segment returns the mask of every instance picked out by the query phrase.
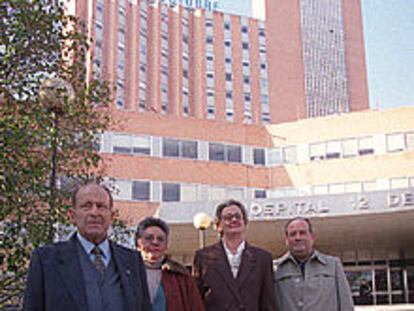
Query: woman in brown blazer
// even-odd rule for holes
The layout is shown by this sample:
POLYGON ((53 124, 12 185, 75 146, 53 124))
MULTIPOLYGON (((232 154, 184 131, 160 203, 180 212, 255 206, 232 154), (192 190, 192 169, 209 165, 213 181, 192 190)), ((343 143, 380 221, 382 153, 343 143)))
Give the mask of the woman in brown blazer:
POLYGON ((226 310, 269 311, 276 310, 276 305, 273 281, 272 258, 270 253, 262 249, 252 246, 245 241, 245 236, 247 221, 247 214, 245 208, 239 201, 230 200, 219 205, 216 210, 216 225, 221 237, 219 242, 204 248, 196 252, 194 261, 193 272, 205 306, 206 310, 217 311, 226 310))

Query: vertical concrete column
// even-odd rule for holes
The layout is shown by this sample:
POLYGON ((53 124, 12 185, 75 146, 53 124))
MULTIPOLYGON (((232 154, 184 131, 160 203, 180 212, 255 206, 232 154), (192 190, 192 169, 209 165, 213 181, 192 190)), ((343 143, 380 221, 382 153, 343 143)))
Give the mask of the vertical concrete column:
POLYGON ((147 106, 150 111, 158 113, 160 112, 160 32, 159 3, 158 1, 153 4, 148 6, 148 17, 147 52, 147 106))
POLYGON ((168 113, 177 116, 181 113, 179 113, 180 94, 182 77, 182 64, 181 66, 182 52, 181 43, 182 33, 180 25, 181 25, 181 17, 179 7, 177 4, 169 13, 169 75, 168 98, 168 113))
POLYGON ((203 81, 203 77, 205 74, 205 43, 204 22, 204 18, 200 9, 196 9, 192 17, 193 26, 191 31, 192 37, 191 41, 192 45, 192 49, 190 50, 192 54, 190 59, 192 68, 191 72, 192 78, 190 82, 190 86, 192 89, 190 92, 190 106, 192 111, 192 115, 197 118, 204 118, 205 96, 205 89, 203 81))

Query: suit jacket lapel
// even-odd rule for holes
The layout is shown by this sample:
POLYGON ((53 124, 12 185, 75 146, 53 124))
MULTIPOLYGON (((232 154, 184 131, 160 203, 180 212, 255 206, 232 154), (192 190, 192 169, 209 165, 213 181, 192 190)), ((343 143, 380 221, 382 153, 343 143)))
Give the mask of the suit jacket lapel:
POLYGON ((82 272, 80 266, 78 254, 78 249, 76 243, 77 243, 75 234, 71 239, 60 246, 57 261, 57 269, 68 292, 78 310, 86 310, 87 303, 86 296, 86 290, 82 272))
POLYGON ((236 280, 233 276, 228 260, 227 256, 224 249, 223 243, 221 240, 220 242, 216 244, 216 251, 217 255, 216 260, 216 266, 225 282, 235 296, 237 300, 241 303, 243 302, 238 289, 238 285, 236 280))
POLYGON ((237 277, 237 283, 238 287, 241 287, 247 279, 248 275, 250 274, 254 267, 256 263, 256 259, 252 250, 250 246, 246 242, 246 247, 242 254, 241 264, 240 265, 237 277))
POLYGON ((135 300, 139 298, 134 295, 134 286, 138 286, 132 281, 133 275, 131 269, 134 265, 134 263, 130 261, 134 258, 123 256, 122 253, 118 249, 118 248, 114 243, 110 242, 112 253, 112 257, 116 266, 117 266, 118 272, 120 276, 121 282, 124 298, 124 310, 135 310, 133 309, 137 304, 135 300))

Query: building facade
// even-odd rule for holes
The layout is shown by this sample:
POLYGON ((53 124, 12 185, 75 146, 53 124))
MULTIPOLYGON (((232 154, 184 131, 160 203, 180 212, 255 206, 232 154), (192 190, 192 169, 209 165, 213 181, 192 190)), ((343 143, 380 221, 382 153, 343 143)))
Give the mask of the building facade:
MULTIPOLYGON (((322 251, 340 257, 345 267, 356 304, 360 305, 414 303, 414 163, 414 107, 405 107, 391 110, 356 112, 339 116, 330 116, 267 126, 267 133, 261 133, 255 138, 264 141, 271 139, 273 143, 266 147, 252 144, 242 146, 243 162, 234 172, 217 171, 216 174, 231 175, 246 181, 245 186, 239 186, 239 192, 235 192, 233 187, 224 187, 222 197, 195 200, 195 202, 161 203, 158 214, 172 224, 173 229, 171 253, 190 265, 193 251, 197 246, 197 235, 192 224, 192 216, 201 211, 213 216, 215 207, 221 201, 230 197, 244 201, 249 213, 248 240, 272 252, 277 258, 286 251, 284 236, 284 225, 289 218, 297 216, 309 217, 314 225, 317 238, 316 247, 322 251)), ((212 228, 207 233, 207 244, 213 243, 218 237, 212 228)))

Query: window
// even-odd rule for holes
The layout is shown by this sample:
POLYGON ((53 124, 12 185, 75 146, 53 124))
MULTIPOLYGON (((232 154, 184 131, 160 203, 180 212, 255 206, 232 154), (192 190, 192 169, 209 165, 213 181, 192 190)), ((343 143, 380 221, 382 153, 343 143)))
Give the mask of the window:
POLYGON ((225 149, 223 144, 211 143, 209 145, 209 160, 221 161, 225 161, 225 149))
POLYGON ((113 138, 113 152, 115 153, 126 154, 130 154, 132 150, 131 149, 130 137, 128 135, 116 134, 115 134, 113 138))
POLYGON ((259 28, 259 36, 265 36, 265 29, 263 28, 259 28))
POLYGON ((352 193, 361 192, 362 190, 362 183, 360 182, 351 182, 349 183, 345 183, 344 187, 345 189, 343 190, 347 193, 352 193))
POLYGON ((409 186, 409 179, 405 177, 400 177, 402 178, 391 178, 390 181, 390 188, 393 189, 408 188, 409 186))
POLYGON ((230 162, 241 162, 241 146, 236 146, 228 145, 227 147, 226 145, 227 157, 227 161, 230 162))
POLYGON ((240 201, 242 201, 244 198, 244 192, 242 188, 227 188, 227 197, 230 198, 240 201))
POLYGON ((284 159, 286 163, 295 163, 297 162, 296 147, 294 146, 284 147, 284 159))
POLYGON ((319 185, 317 186, 313 186, 313 194, 315 195, 328 194, 328 186, 326 185, 319 185))
POLYGON ((271 165, 279 164, 283 163, 284 159, 283 153, 283 149, 279 148, 274 148, 276 149, 269 149, 268 152, 268 164, 271 165))
POLYGON ((150 137, 142 137, 134 136, 131 138, 132 142, 132 152, 135 154, 150 155, 151 151, 151 141, 150 137))
POLYGON ((241 163, 242 159, 241 158, 241 146, 233 145, 226 145, 218 143, 210 143, 209 146, 209 160, 217 161, 236 162, 241 163))
POLYGON ((364 155, 373 154, 374 152, 374 142, 373 137, 363 137, 358 139, 359 150, 358 151, 359 155, 364 155))
POLYGON ((253 151, 254 164, 257 165, 265 165, 265 149, 261 148, 254 148, 253 151))
POLYGON ((232 81, 232 74, 230 73, 226 73, 225 76, 226 81, 232 81))
POLYGON ((339 183, 337 184, 333 184, 329 185, 329 193, 332 194, 338 194, 343 193, 345 192, 345 188, 344 184, 339 183))
POLYGON ((164 138, 163 141, 163 156, 178 157, 179 157, 179 141, 176 139, 168 139, 164 138))
POLYGON ((115 183, 115 190, 113 194, 113 196, 115 200, 130 200, 131 198, 131 184, 129 181, 121 180, 116 180, 115 183))
POLYGON ((247 49, 245 50, 249 49, 249 44, 247 42, 243 42, 242 45, 242 49, 247 49))
POLYGON ((267 198, 267 195, 266 190, 255 190, 254 193, 254 198, 267 198))
POLYGON ((410 150, 414 149, 414 132, 408 132, 410 133, 406 133, 406 145, 408 150, 410 150))
POLYGON ((390 152, 394 152, 403 151, 405 148, 405 138, 403 133, 398 133, 394 134, 390 134, 386 135, 387 151, 390 152))
POLYGON ((197 158, 197 142, 195 141, 181 141, 180 148, 180 155, 184 158, 198 159, 197 158))
POLYGON ((219 201, 227 199, 226 189, 223 187, 211 187, 209 193, 209 200, 212 201, 219 201))
POLYGON ((180 185, 175 183, 162 183, 162 201, 165 202, 179 202, 180 200, 180 185))
POLYGON ((377 181, 373 180, 374 181, 366 181, 362 182, 362 187, 363 191, 374 191, 379 189, 378 186, 377 181))
POLYGON ((310 144, 310 159, 311 161, 322 160, 325 158, 325 143, 313 143, 315 144, 310 144))
POLYGON ((197 199, 197 186, 195 185, 184 184, 186 185, 181 185, 181 201, 184 202, 195 202, 197 199))
POLYGON ((163 140, 162 155, 166 157, 180 157, 184 158, 197 159, 197 142, 189 140, 183 140, 168 138, 164 138, 163 140))
POLYGON ((132 198, 133 200, 144 201, 149 201, 150 199, 150 182, 148 181, 133 181, 132 186, 132 198))
POLYGON ((121 134, 113 134, 113 153, 129 154, 133 153, 134 154, 151 155, 151 138, 142 136, 136 136, 121 134))
POLYGON ((357 155, 358 153, 358 146, 357 139, 353 138, 351 139, 347 139, 342 141, 342 147, 343 157, 352 157, 357 155))
POLYGON ((336 159, 341 157, 341 142, 339 141, 328 141, 326 145, 326 159, 336 159))

